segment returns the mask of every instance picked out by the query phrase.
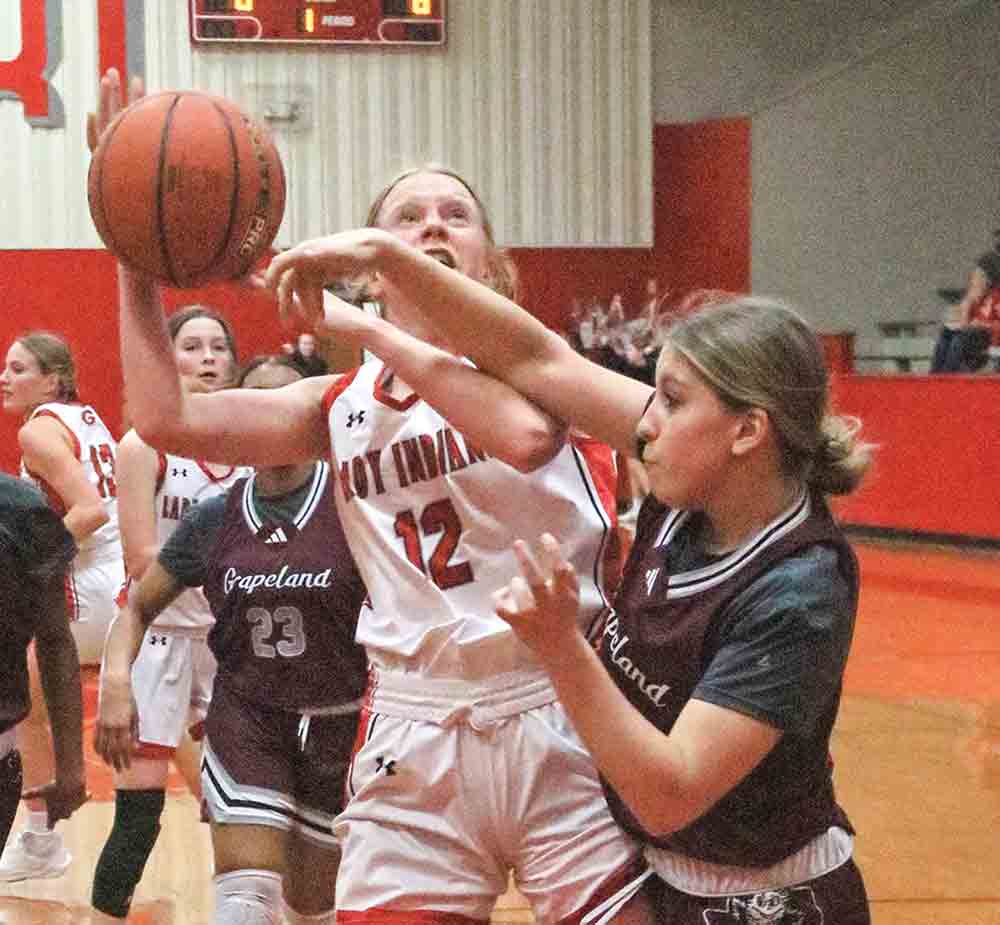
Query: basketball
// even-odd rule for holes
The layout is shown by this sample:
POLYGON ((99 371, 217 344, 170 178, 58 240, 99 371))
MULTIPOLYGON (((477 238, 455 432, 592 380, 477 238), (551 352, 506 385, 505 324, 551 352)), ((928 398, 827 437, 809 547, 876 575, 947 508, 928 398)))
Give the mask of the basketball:
POLYGON ((219 96, 188 90, 162 92, 141 98, 119 114, 102 135, 91 162, 88 175, 88 199, 91 216, 104 245, 122 262, 175 287, 187 288, 215 280, 238 278, 247 274, 274 239, 282 219, 285 202, 285 180, 280 156, 267 131, 234 103, 219 96))

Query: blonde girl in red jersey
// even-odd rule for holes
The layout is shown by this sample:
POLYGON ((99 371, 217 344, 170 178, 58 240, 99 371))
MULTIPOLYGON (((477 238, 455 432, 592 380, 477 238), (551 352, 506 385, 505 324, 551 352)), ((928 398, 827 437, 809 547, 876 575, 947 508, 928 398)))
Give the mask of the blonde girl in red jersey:
MULTIPOLYGON (((81 664, 98 665, 105 634, 114 613, 114 597, 124 578, 117 520, 117 487, 115 479, 116 441, 94 408, 80 401, 73 358, 67 342, 52 332, 34 331, 17 338, 8 349, 0 382, 5 412, 23 418, 17 437, 21 452, 21 477, 41 488, 79 547, 66 579, 69 611, 81 664)), ((30 800, 27 828, 9 840, 0 862, 0 882, 60 876, 72 860, 59 834, 48 826, 44 804, 30 800)), ((19 747, 24 758, 26 784, 32 788, 52 778, 47 718, 38 682, 37 666, 31 660, 33 710, 18 729, 19 747)))

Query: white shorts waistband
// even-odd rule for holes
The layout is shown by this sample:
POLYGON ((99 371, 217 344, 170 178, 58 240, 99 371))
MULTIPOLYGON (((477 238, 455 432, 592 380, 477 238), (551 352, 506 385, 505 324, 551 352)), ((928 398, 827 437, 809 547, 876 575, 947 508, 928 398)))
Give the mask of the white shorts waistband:
POLYGON ((645 850, 646 860, 661 878, 674 888, 690 895, 711 897, 739 895, 769 889, 785 888, 816 879, 836 869, 848 861, 853 853, 853 837, 844 829, 834 826, 817 836, 797 852, 774 865, 764 868, 752 868, 712 863, 648 845, 645 850))
POLYGON ((465 722, 477 728, 491 725, 501 720, 556 701, 557 695, 547 675, 539 671, 514 672, 496 676, 487 682, 456 679, 431 679, 416 674, 371 668, 367 699, 367 705, 372 711, 388 715, 431 722, 446 726, 465 722))
POLYGON ((159 624, 155 621, 147 626, 146 633, 150 635, 165 636, 175 638, 183 638, 206 642, 211 626, 207 625, 196 626, 188 625, 159 624))

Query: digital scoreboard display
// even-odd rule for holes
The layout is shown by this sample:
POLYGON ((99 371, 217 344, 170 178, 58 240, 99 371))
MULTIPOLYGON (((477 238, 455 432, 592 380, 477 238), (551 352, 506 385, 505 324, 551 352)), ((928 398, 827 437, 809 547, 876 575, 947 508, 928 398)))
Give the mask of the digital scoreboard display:
POLYGON ((274 44, 307 43, 382 46, 439 46, 445 43, 445 0, 189 0, 191 40, 196 44, 243 43, 270 43, 274 44))

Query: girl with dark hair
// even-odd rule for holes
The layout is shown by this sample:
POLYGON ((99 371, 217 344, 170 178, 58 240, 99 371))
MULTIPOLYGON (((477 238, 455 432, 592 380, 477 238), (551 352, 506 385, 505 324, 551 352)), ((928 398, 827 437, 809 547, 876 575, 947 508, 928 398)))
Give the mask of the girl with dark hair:
MULTIPOLYGON (((123 921, 159 833, 169 766, 173 761, 195 795, 200 797, 201 728, 211 695, 216 665, 206 641, 213 620, 208 603, 199 588, 191 588, 165 608, 148 631, 129 679, 138 714, 138 739, 127 766, 115 766, 115 819, 95 868, 91 902, 102 921, 123 921)), ((144 442, 134 429, 120 441, 117 464, 121 537, 128 581, 117 598, 124 607, 130 584, 141 578, 188 508, 223 493, 246 473, 241 467, 211 463, 161 452, 144 442)), ((232 385, 238 361, 234 336, 227 319, 205 305, 191 305, 178 310, 166 321, 171 353, 183 389, 190 393, 210 393, 232 385)), ((109 708, 103 694, 107 681, 102 667, 101 715, 109 708)))
MULTIPOLYGON (((365 653, 353 638, 365 590, 350 555, 332 498, 335 482, 329 462, 319 461, 259 468, 224 495, 211 498, 190 509, 139 582, 109 640, 96 747, 104 759, 115 765, 134 762, 135 719, 128 676, 146 630, 185 588, 202 586, 216 620, 207 640, 220 665, 207 715, 203 777, 204 802, 212 827, 216 897, 214 923, 226 925, 281 921, 282 910, 289 925, 332 923, 340 852, 333 833, 334 817, 343 807, 344 784, 367 678, 365 653)), ((243 389, 279 389, 304 377, 289 357, 261 356, 249 362, 237 380, 243 389)))

